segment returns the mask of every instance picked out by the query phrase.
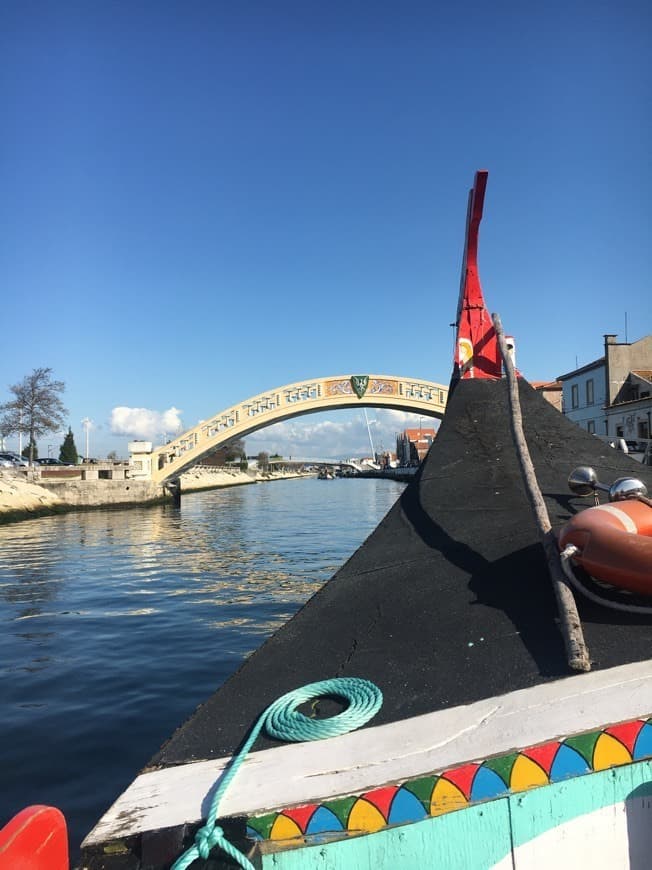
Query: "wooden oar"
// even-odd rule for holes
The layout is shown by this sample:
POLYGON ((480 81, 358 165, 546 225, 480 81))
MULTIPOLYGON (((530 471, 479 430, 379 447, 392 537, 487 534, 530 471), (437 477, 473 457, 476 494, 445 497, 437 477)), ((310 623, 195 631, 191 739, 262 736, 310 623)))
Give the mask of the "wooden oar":
POLYGON ((517 380, 512 359, 508 351, 500 317, 494 313, 492 317, 507 380, 510 410, 510 423, 515 446, 526 490, 539 532, 546 557, 559 612, 561 628, 569 666, 574 670, 587 671, 591 669, 589 654, 585 642, 581 623, 574 597, 562 571, 557 544, 524 435, 517 380))

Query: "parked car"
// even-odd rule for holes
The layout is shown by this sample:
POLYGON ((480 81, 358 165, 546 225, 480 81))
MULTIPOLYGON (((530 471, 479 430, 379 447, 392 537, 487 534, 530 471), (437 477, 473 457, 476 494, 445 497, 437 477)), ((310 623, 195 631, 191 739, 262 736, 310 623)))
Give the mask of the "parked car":
POLYGON ((16 467, 20 467, 29 466, 29 461, 23 457, 16 453, 9 451, 0 453, 0 458, 4 459, 10 462, 11 466, 16 467))
POLYGON ((45 457, 38 460, 38 461, 41 466, 63 466, 67 464, 58 459, 51 457, 45 457))

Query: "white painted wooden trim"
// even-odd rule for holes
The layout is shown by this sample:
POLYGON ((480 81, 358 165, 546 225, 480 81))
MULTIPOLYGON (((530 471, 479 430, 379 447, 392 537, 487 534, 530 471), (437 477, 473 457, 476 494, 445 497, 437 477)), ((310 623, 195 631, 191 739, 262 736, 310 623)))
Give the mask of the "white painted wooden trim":
MULTIPOLYGON (((429 773, 621 721, 652 715, 652 660, 579 675, 433 713, 316 742, 288 745, 249 754, 224 796, 219 812, 220 816, 263 814, 279 808, 363 792, 372 788, 429 773)), ((206 816, 216 781, 229 758, 189 763, 139 775, 96 825, 83 843, 88 846, 137 833, 197 821, 206 816)))

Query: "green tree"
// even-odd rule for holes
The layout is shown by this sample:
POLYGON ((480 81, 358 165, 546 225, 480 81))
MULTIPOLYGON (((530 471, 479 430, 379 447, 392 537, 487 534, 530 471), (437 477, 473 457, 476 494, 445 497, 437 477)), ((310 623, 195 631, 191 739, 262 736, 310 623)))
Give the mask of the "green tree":
POLYGON ((31 461, 38 459, 38 449, 36 444, 32 440, 27 446, 23 448, 22 452, 22 456, 27 459, 31 461))
POLYGON ((70 462, 76 465, 79 459, 77 449, 74 441, 74 437, 70 426, 69 429, 60 448, 59 459, 63 462, 70 462))
POLYGON ((0 405, 0 427, 5 431, 27 434, 30 448, 30 464, 33 460, 36 440, 62 426, 67 412, 60 398, 65 389, 64 382, 53 380, 51 368, 36 368, 20 382, 8 387, 14 398, 8 402, 0 405))
POLYGON ((225 463, 233 462, 234 460, 246 458, 245 449, 245 443, 243 439, 237 439, 225 445, 225 463))

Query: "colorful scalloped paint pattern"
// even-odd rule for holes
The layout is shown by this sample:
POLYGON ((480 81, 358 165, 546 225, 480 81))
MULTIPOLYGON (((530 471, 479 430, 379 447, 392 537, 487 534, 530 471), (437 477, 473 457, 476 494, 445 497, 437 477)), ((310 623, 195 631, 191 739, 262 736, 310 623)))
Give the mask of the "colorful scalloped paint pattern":
POLYGON ((652 757, 652 717, 627 722, 527 748, 519 751, 448 769, 440 773, 369 791, 362 794, 284 810, 248 820, 248 834, 251 839, 280 841, 301 838, 317 839, 339 833, 370 833, 392 825, 413 822, 447 813, 474 803, 546 785, 570 778, 652 757))

